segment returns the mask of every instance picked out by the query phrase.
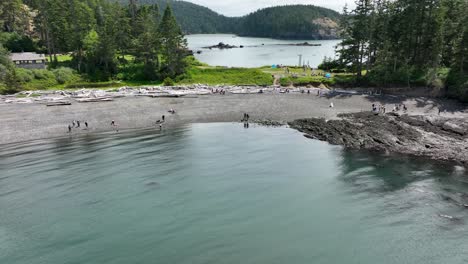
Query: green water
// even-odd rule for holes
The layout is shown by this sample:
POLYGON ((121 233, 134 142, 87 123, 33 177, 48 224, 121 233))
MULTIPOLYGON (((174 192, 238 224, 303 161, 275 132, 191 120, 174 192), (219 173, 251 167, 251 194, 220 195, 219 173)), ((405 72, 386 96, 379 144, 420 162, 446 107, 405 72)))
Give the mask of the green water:
POLYGON ((450 166, 439 166, 423 161, 347 152, 338 147, 306 139, 299 133, 286 128, 243 127, 238 124, 197 124, 159 133, 152 131, 102 135, 4 146, 0 146, 0 264, 126 263, 331 263, 466 263, 468 259, 468 234, 466 224, 468 210, 457 204, 468 197, 468 176, 450 166), (452 220, 438 216, 440 214, 456 217, 452 220))

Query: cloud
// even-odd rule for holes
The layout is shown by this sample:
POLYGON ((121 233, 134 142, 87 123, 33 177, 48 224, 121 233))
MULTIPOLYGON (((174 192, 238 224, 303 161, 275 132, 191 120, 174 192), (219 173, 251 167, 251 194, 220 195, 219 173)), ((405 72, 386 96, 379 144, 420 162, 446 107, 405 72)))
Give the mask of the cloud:
POLYGON ((268 7, 281 5, 300 4, 306 4, 319 6, 329 8, 341 12, 346 3, 351 7, 355 4, 353 0, 186 0, 200 5, 205 6, 215 11, 224 15, 231 16, 241 16, 255 11, 258 9, 268 7))

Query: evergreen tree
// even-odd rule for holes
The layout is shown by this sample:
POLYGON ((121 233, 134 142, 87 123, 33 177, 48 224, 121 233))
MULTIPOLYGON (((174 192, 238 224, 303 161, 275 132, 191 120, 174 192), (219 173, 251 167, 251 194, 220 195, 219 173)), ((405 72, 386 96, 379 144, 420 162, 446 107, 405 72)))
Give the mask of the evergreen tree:
POLYGON ((453 69, 461 74, 468 73, 468 1, 465 1, 460 7, 459 11, 460 19, 460 23, 458 23, 457 30, 458 33, 456 38, 453 43, 455 44, 453 53, 454 53, 452 65, 453 69))
POLYGON ((144 67, 143 69, 145 78, 149 80, 154 80, 158 79, 159 66, 159 57, 161 45, 158 31, 159 17, 159 10, 157 5, 153 5, 151 6, 143 6, 138 9, 135 20, 136 38, 133 42, 134 44, 134 54, 137 62, 142 62, 144 67))
POLYGON ((6 32, 23 31, 26 23, 27 15, 21 0, 4 0, 0 2, 0 27, 3 29, 1 30, 6 32))
POLYGON ((13 93, 19 91, 21 85, 16 75, 16 71, 14 65, 11 61, 9 57, 9 52, 4 48, 2 44, 0 44, 0 91, 7 93, 13 93))
POLYGON ((159 30, 161 38, 162 53, 163 69, 162 67, 163 74, 167 77, 173 78, 185 72, 186 65, 185 58, 187 55, 187 43, 177 22, 173 15, 171 7, 167 6, 165 10, 164 14, 162 18, 159 30))
POLYGON ((356 9, 349 13, 345 7, 344 13, 344 20, 342 24, 343 35, 344 39, 339 46, 338 52, 340 56, 340 60, 351 69, 351 71, 357 74, 358 78, 361 77, 364 66, 369 58, 369 44, 371 37, 371 14, 373 11, 373 7, 370 0, 356 0, 356 9))

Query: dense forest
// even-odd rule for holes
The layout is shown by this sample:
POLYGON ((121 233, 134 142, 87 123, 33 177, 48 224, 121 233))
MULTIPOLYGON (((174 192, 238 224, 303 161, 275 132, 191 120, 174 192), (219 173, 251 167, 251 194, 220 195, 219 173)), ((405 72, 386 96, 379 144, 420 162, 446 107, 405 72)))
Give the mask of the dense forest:
MULTIPOLYGON (((169 3, 173 10, 175 16, 185 34, 199 34, 203 33, 207 34, 216 33, 232 33, 235 31, 234 27, 238 19, 224 16, 217 13, 208 8, 185 1, 161 0, 136 0, 141 5, 157 5, 162 9, 166 8, 167 4, 169 3)), ((113 0, 123 5, 127 5, 129 0, 113 0)))
POLYGON ((340 18, 340 14, 332 10, 314 6, 292 5, 290 6, 284 6, 261 9, 242 18, 236 31, 238 35, 277 38, 294 39, 336 39, 338 36, 338 22, 340 18))
POLYGON ((73 74, 71 68, 89 80, 107 80, 116 77, 121 80, 160 80, 166 78, 175 78, 184 73, 188 51, 185 39, 170 6, 166 7, 161 17, 158 5, 137 5, 134 0, 125 6, 103 0, 9 0, 0 2, 0 24, 2 31, 0 35, 0 88, 8 92, 17 90, 21 83, 34 78, 49 78, 53 73, 59 82, 73 74), (8 56, 8 51, 34 51, 49 54, 49 67, 54 71, 42 70, 27 70, 14 67, 8 56), (64 56, 72 57, 64 66, 61 60, 64 56))
POLYGON ((446 89, 450 96, 468 101, 468 0, 357 0, 355 9, 351 11, 345 9, 341 25, 343 40, 337 50, 339 57, 337 61, 327 60, 322 67, 349 71, 355 73, 358 83, 385 86, 396 85, 403 86, 429 86, 441 89, 446 89))
MULTIPOLYGON (((141 4, 157 4, 163 8, 169 2, 173 8, 174 14, 179 22, 184 33, 188 34, 211 33, 232 33, 246 36, 297 39, 336 39, 338 36, 337 31, 340 14, 332 10, 311 5, 293 5, 273 7, 262 9, 242 17, 227 17, 219 14, 207 8, 188 2, 183 1, 151 0, 137 0, 141 4)), ((113 0, 123 4, 127 4, 128 0, 113 0)))

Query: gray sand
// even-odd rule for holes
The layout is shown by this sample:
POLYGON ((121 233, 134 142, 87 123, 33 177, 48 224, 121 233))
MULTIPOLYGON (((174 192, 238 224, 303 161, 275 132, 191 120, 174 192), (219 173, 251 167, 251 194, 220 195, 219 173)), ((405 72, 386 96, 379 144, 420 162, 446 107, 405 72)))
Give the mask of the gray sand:
POLYGON ((128 129, 153 128, 159 130, 159 126, 155 126, 155 121, 160 119, 163 114, 167 117, 165 127, 177 126, 188 123, 228 122, 237 122, 241 120, 244 112, 249 113, 251 120, 263 120, 268 119, 286 122, 301 118, 316 117, 323 117, 329 119, 335 118, 337 114, 342 113, 369 111, 372 103, 388 103, 386 110, 390 111, 394 103, 404 103, 408 106, 410 114, 437 114, 439 108, 447 110, 442 114, 448 116, 467 117, 464 106, 448 101, 437 101, 421 98, 373 97, 361 96, 349 96, 330 98, 320 98, 314 95, 300 94, 266 94, 230 95, 208 95, 195 98, 161 98, 135 97, 119 98, 111 102, 83 103, 74 102, 68 106, 56 106, 48 107, 42 104, 0 104, 0 144, 12 143, 47 138, 69 136, 67 126, 74 120, 81 120, 81 128, 71 130, 73 136, 82 134, 111 131, 116 129, 109 124, 114 119, 120 132, 128 129), (89 130, 84 130, 84 121, 89 122, 89 130), (172 108, 178 112, 173 115, 167 112, 172 108), (329 108, 330 102, 334 103, 334 108, 329 108))

